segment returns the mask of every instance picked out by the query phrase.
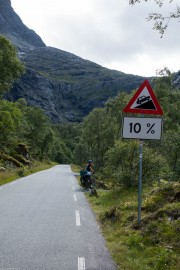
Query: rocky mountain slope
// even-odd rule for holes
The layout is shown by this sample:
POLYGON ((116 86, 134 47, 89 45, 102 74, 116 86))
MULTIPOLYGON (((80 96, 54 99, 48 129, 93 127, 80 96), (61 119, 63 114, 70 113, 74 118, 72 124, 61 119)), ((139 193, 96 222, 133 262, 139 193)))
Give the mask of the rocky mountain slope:
POLYGON ((25 98, 29 105, 37 106, 43 108, 54 123, 72 121, 81 121, 83 117, 89 113, 95 107, 102 107, 108 98, 116 96, 118 92, 124 90, 128 92, 138 87, 143 82, 144 78, 140 76, 130 75, 117 71, 110 70, 94 63, 83 59, 75 55, 61 50, 46 46, 40 37, 36 33, 25 26, 22 21, 12 8, 10 0, 0 0, 0 33, 8 38, 18 48, 19 56, 26 66, 26 72, 19 81, 15 84, 13 88, 5 97, 14 101, 20 98, 25 98))
POLYGON ((44 109, 53 121, 54 122, 79 121, 95 107, 102 107, 108 98, 117 95, 118 92, 122 90, 130 91, 140 85, 144 78, 131 75, 127 75, 123 73, 106 69, 96 64, 66 52, 54 48, 46 47, 35 49, 23 54, 21 58, 28 68, 25 74, 18 83, 16 83, 12 91, 8 94, 8 98, 14 100, 24 96, 30 105, 39 106, 44 109))

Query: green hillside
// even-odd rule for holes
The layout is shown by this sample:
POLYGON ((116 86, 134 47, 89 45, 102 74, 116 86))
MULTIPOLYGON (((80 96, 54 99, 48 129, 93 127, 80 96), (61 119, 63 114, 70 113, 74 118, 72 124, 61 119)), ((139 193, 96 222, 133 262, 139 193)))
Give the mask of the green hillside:
POLYGON ((179 235, 180 221, 180 183, 169 183, 163 181, 150 187, 145 186, 143 194, 142 217, 142 222, 140 227, 137 223, 137 189, 133 188, 127 189, 122 188, 118 190, 110 191, 98 191, 99 197, 89 197, 91 204, 101 225, 102 230, 107 242, 108 247, 114 259, 118 266, 117 269, 126 270, 178 270, 180 266, 180 239, 179 235))

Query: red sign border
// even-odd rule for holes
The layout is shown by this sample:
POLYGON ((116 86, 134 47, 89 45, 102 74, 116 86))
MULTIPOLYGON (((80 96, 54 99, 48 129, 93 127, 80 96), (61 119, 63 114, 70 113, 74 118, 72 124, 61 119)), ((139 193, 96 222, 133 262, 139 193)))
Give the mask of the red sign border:
POLYGON ((151 86, 149 83, 150 82, 146 79, 141 85, 135 94, 124 109, 123 108, 123 112, 130 113, 150 114, 152 114, 163 115, 163 111, 159 103, 151 86), (154 104, 156 108, 156 110, 148 109, 131 108, 131 107, 135 101, 136 101, 138 97, 144 89, 146 86, 148 90, 154 104))

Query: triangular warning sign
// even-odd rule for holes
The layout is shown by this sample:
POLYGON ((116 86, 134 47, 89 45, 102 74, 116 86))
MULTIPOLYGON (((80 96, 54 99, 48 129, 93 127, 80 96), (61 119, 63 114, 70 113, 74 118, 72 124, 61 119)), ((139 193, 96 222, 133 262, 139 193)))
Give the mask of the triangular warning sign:
POLYGON ((124 109, 123 111, 126 112, 133 113, 150 114, 154 114, 163 115, 163 112, 157 99, 154 93, 152 88, 149 83, 148 80, 145 80, 137 91, 133 97, 124 109))

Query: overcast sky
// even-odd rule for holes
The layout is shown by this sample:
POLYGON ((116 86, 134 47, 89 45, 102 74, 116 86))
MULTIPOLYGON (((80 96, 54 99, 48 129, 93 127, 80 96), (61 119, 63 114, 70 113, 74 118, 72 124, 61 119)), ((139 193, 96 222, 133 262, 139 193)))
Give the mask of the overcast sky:
POLYGON ((163 10, 166 15, 178 5, 180 6, 180 0, 174 0, 172 4, 168 4, 159 10, 153 0, 146 2, 142 1, 142 4, 137 4, 133 7, 129 6, 129 0, 11 0, 12 6, 16 12, 27 26, 35 31, 42 38, 46 45, 55 47, 75 54, 85 59, 90 60, 108 68, 122 71, 126 73, 148 76, 156 75, 156 70, 167 66, 172 71, 176 71, 180 70, 180 21, 171 22, 163 38, 160 38, 160 34, 156 31, 152 29, 153 23, 146 20, 150 12, 163 10))

